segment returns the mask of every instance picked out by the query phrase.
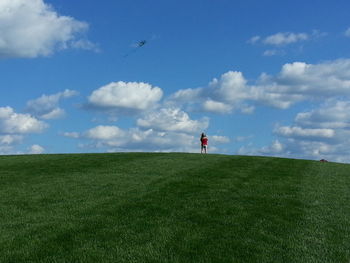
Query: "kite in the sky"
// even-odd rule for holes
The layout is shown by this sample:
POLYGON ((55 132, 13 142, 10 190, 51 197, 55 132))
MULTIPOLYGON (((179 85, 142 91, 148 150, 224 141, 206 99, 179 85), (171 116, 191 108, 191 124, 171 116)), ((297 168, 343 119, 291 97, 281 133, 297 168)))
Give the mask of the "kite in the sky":
POLYGON ((125 58, 134 53, 138 50, 138 48, 142 47, 143 46, 147 43, 147 40, 142 40, 132 45, 133 49, 127 53, 123 56, 125 58))
POLYGON ((144 46, 147 42, 146 40, 141 40, 143 41, 139 41, 137 44, 139 48, 140 47, 144 46))

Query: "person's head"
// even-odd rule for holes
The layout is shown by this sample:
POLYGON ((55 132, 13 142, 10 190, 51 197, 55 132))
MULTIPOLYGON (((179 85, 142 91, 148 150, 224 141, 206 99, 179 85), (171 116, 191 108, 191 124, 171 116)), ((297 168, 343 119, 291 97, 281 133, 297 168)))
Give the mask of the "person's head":
POLYGON ((201 137, 206 137, 205 133, 203 133, 202 132, 201 137))

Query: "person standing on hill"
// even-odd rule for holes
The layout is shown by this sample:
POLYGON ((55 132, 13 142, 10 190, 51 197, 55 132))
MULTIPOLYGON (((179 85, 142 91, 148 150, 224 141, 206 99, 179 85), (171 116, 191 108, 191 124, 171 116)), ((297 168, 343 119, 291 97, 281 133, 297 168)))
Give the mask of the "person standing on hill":
POLYGON ((200 140, 201 142, 201 152, 202 154, 204 150, 204 153, 207 153, 208 141, 208 140, 207 136, 203 133, 202 132, 200 140))

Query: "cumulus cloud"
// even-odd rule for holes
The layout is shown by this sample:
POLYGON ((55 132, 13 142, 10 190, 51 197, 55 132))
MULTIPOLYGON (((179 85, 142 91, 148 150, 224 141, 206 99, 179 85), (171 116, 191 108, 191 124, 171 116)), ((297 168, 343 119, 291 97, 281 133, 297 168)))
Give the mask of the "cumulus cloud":
POLYGON ((234 71, 230 71, 223 74, 219 79, 215 78, 209 83, 207 87, 203 88, 179 90, 168 99, 176 104, 198 104, 200 109, 204 111, 216 113, 230 113, 237 109, 241 109, 242 112, 251 113, 253 109, 250 104, 249 106, 246 102, 252 99, 251 87, 247 85, 247 81, 244 77, 242 72, 234 71))
POLYGON ((332 129, 325 129, 327 128, 319 129, 306 129, 301 127, 295 126, 289 127, 291 126, 281 126, 283 127, 278 127, 275 131, 275 133, 281 136, 293 138, 305 138, 310 139, 315 138, 313 139, 327 138, 331 138, 335 136, 335 131, 332 129))
POLYGON ((125 132, 121 129, 116 126, 104 126, 100 125, 100 126, 95 127, 87 131, 84 135, 86 138, 100 140, 111 140, 123 138, 125 136, 125 132))
POLYGON ((340 59, 335 61, 326 62, 318 64, 309 64, 302 62, 297 62, 285 64, 282 68, 281 72, 275 77, 266 75, 262 76, 259 81, 258 86, 263 87, 268 93, 272 93, 288 95, 299 95, 304 97, 304 99, 311 96, 314 97, 326 98, 334 96, 346 96, 350 95, 350 75, 349 71, 350 67, 350 59, 340 59))
POLYGON ((38 133, 42 132, 46 127, 47 129, 47 124, 43 122, 28 114, 23 114, 15 113, 11 107, 0 107, 0 134, 21 134, 38 133))
POLYGON ((350 97, 350 59, 340 59, 338 60, 325 62, 317 64, 309 64, 302 62, 294 62, 283 65, 279 73, 275 75, 269 75, 263 72, 258 79, 252 83, 248 83, 242 72, 230 71, 224 74, 219 79, 215 78, 205 87, 193 89, 179 90, 168 99, 177 105, 191 105, 190 109, 196 108, 198 110, 217 113, 231 113, 239 110, 244 113, 252 113, 257 105, 264 105, 282 109, 286 109, 299 102, 310 100, 322 100, 330 98, 345 97, 350 97))
POLYGON ((90 140, 90 142, 82 147, 87 147, 104 148, 109 151, 159 151, 172 152, 177 151, 194 152, 198 150, 198 145, 199 139, 196 140, 194 136, 186 133, 176 132, 168 131, 170 132, 162 132, 151 129, 142 129, 136 128, 122 129, 116 126, 98 126, 82 133, 81 137, 90 140))
POLYGON ((36 144, 34 145, 33 145, 29 148, 29 152, 27 153, 32 154, 41 154, 45 152, 45 149, 41 146, 36 144))
POLYGON ((304 112, 298 113, 295 118, 293 124, 290 126, 275 127, 274 134, 278 137, 278 141, 281 147, 272 147, 273 145, 260 148, 256 148, 252 146, 248 146, 242 147, 238 152, 242 154, 261 154, 268 155, 310 159, 326 159, 331 161, 344 162, 350 162, 350 119, 347 113, 350 108, 350 101, 330 99, 317 108, 304 112), (276 149, 280 149, 278 152, 276 149))
POLYGON ((65 112, 63 109, 59 108, 56 108, 46 114, 41 115, 40 118, 48 120, 51 119, 58 119, 64 117, 66 113, 65 112))
POLYGON ((283 143, 279 142, 277 145, 276 149, 274 149, 275 142, 269 146, 264 147, 260 148, 248 147, 242 147, 239 151, 240 154, 251 155, 260 155, 275 156, 293 158, 309 159, 314 160, 326 159, 330 161, 339 162, 350 162, 349 154, 350 154, 349 146, 350 142, 346 141, 342 143, 331 144, 327 142, 321 141, 314 141, 294 139, 283 140, 283 143))
POLYGON ((11 145, 21 142, 23 140, 23 136, 21 135, 17 135, 7 134, 5 135, 0 135, 0 145, 11 145))
POLYGON ((327 101, 319 108, 312 110, 308 112, 304 112, 298 113, 294 121, 299 125, 306 127, 310 127, 314 128, 315 127, 335 129, 346 129, 350 128, 350 117, 348 113, 350 110, 350 101, 344 101, 342 100, 340 101, 332 99, 327 101))
POLYGON ((202 96, 204 88, 197 88, 195 89, 181 89, 179 90, 171 96, 171 100, 182 102, 194 101, 199 99, 202 96))
POLYGON ((137 119, 137 126, 144 128, 151 128, 155 130, 162 131, 175 131, 189 133, 194 133, 199 132, 206 129, 209 125, 209 121, 206 117, 200 120, 191 120, 188 114, 178 108, 163 108, 158 111, 150 113, 143 118, 137 119))
POLYGON ((260 151, 263 153, 276 154, 280 154, 284 149, 284 145, 282 144, 277 140, 276 140, 268 147, 263 147, 260 151))
POLYGON ((209 112, 218 113, 222 114, 231 113, 233 109, 233 106, 225 103, 223 102, 215 101, 211 99, 209 99, 203 102, 202 108, 203 110, 209 112))
POLYGON ((16 151, 15 146, 19 144, 24 140, 27 135, 35 133, 41 133, 49 126, 43 122, 28 114, 17 113, 10 107, 0 107, 0 154, 18 154, 22 152, 16 151))
POLYGON ((43 119, 57 119, 62 117, 65 115, 65 111, 59 107, 59 102, 63 99, 69 98, 77 95, 78 93, 77 91, 71 90, 66 89, 65 91, 61 92, 51 95, 42 95, 40 98, 33 100, 27 102, 27 111, 36 116, 43 119))
MULTIPOLYGON (((42 0, 2 0, 0 3, 0 57, 7 58, 11 57, 26 58, 32 58, 40 56, 48 56, 60 49, 65 49, 72 46, 83 48, 80 42, 83 41, 80 35, 88 30, 88 24, 77 20, 71 17, 59 15, 53 8, 42 0)), ((95 49, 93 44, 85 39, 85 48, 95 49), (89 47, 86 43, 90 43, 89 47)))
POLYGON ((215 78, 209 83, 209 86, 212 90, 212 95, 222 101, 225 101, 230 103, 234 103, 241 100, 249 98, 249 96, 247 93, 247 82, 242 73, 237 71, 229 71, 221 76, 219 80, 215 78))
POLYGON ((157 87, 154 87, 147 83, 139 82, 126 82, 121 81, 117 82, 113 82, 94 91, 92 93, 88 98, 89 106, 102 109, 113 110, 127 112, 138 112, 148 110, 154 108, 162 97, 163 93, 161 89, 157 87))
POLYGON ((244 77, 242 72, 230 71, 221 76, 219 79, 215 78, 209 83, 207 87, 193 90, 180 90, 170 97, 171 100, 179 104, 199 104, 198 108, 204 111, 224 114, 234 112, 235 110, 239 110, 243 113, 249 114, 253 112, 255 108, 253 104, 264 104, 280 108, 288 108, 295 102, 303 100, 304 96, 296 94, 285 94, 274 89, 275 84, 270 76, 268 83, 267 79, 263 84, 262 78, 259 80, 261 84, 255 85, 248 85, 247 81, 244 77))
POLYGON ((279 156, 283 155, 285 156, 289 153, 285 152, 285 147, 279 140, 275 140, 269 146, 265 146, 260 148, 256 148, 251 145, 245 146, 240 147, 237 152, 237 154, 242 155, 260 155, 275 156, 279 156))
MULTIPOLYGON (((79 146, 83 148, 100 149, 111 152, 116 151, 138 151, 161 152, 200 152, 200 145, 199 134, 195 134, 177 131, 162 131, 151 129, 145 129, 137 127, 124 129, 114 125, 99 125, 81 133, 74 133, 74 137, 87 141, 79 146)), ((220 152, 218 145, 227 143, 230 141, 228 137, 223 136, 209 135, 210 145, 210 152, 220 152)), ((70 133, 65 135, 70 135, 70 133)))

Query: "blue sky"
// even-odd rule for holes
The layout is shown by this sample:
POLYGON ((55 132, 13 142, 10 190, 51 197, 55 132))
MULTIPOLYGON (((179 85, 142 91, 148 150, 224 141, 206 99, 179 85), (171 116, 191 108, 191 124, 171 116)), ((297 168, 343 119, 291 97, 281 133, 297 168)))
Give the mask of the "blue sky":
POLYGON ((347 113, 350 108, 350 21, 348 14, 350 3, 346 1, 288 1, 170 0, 91 1, 37 0, 0 0, 0 154, 107 152, 134 151, 199 152, 199 137, 201 132, 208 133, 210 153, 277 156, 294 158, 321 159, 342 162, 350 162, 350 118, 347 113), (148 41, 143 47, 136 47, 140 40, 148 41))

